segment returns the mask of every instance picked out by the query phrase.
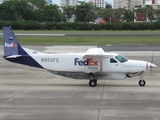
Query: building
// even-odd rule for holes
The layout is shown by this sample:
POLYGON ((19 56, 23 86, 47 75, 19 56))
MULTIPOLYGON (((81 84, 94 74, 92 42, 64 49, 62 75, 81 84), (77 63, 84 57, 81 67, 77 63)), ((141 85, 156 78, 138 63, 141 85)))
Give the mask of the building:
POLYGON ((156 5, 160 4, 160 0, 114 0, 114 5, 113 6, 115 7, 112 7, 116 9, 119 8, 124 8, 128 10, 133 10, 135 6, 151 5, 156 5))
POLYGON ((60 5, 63 6, 74 6, 78 4, 78 0, 60 0, 60 5))
POLYGON ((142 4, 142 0, 114 0, 114 6, 113 4, 114 7, 112 8, 116 9, 120 8, 124 8, 128 10, 133 10, 135 5, 139 5, 142 4))
POLYGON ((90 2, 94 3, 97 7, 104 8, 105 8, 105 0, 90 0, 90 2))
MULTIPOLYGON (((60 5, 63 6, 74 6, 78 4, 78 1, 85 1, 83 0, 60 0, 60 5)), ((105 8, 105 0, 87 0, 90 2, 94 3, 97 7, 104 8, 105 8)))
POLYGON ((160 4, 160 0, 145 0, 144 4, 149 5, 155 5, 160 4))
MULTIPOLYGON (((133 9, 143 8, 147 6, 147 5, 152 6, 153 9, 159 9, 160 4, 160 0, 143 0, 142 3, 143 4, 135 5, 135 8, 133 9)), ((148 18, 146 13, 144 13, 136 12, 135 14, 136 18, 135 22, 150 22, 150 20, 148 18)))

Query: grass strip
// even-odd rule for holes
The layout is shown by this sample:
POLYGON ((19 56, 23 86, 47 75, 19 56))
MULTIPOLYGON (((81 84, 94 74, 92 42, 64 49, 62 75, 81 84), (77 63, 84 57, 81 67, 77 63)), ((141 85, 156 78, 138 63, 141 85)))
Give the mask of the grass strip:
MULTIPOLYGON (((38 36, 35 37, 31 36, 17 36, 18 39, 21 44, 38 45, 48 45, 61 44, 68 45, 66 44, 75 45, 98 45, 115 44, 160 44, 160 37, 156 36, 148 37, 150 36, 144 37, 146 36, 138 37, 140 36, 136 37, 137 36, 132 37, 126 36, 128 37, 52 37, 44 36, 46 37, 38 36)), ((3 44, 3 37, 0 37, 0 44, 3 44)))

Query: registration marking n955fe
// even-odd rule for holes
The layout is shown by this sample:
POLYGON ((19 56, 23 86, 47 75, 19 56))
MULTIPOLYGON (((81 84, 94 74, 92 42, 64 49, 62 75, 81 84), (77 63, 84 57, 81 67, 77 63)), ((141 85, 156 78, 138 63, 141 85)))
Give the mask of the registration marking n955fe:
POLYGON ((59 58, 41 58, 41 62, 52 62, 53 63, 54 62, 59 63, 59 58))

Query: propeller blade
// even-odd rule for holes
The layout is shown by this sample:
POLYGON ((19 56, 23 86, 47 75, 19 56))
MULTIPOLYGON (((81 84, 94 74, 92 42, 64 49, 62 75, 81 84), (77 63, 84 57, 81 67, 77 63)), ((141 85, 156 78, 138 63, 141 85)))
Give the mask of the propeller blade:
POLYGON ((151 63, 153 63, 153 53, 152 51, 152 56, 151 63))
POLYGON ((150 77, 152 74, 152 67, 150 67, 150 77))
POLYGON ((153 59, 154 61, 153 57, 153 53, 152 51, 152 56, 150 66, 150 77, 152 73, 152 68, 155 67, 157 67, 157 65, 153 64, 153 59))
POLYGON ((150 77, 152 73, 152 68, 155 67, 156 67, 158 66, 152 63, 150 63, 150 77))

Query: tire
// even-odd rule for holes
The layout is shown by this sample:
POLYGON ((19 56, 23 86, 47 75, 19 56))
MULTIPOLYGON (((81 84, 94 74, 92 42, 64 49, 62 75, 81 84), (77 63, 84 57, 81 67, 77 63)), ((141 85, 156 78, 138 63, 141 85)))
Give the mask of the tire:
POLYGON ((90 88, 91 87, 95 87, 97 85, 97 81, 95 80, 90 80, 89 83, 90 88))
POLYGON ((146 83, 145 80, 140 80, 139 83, 140 86, 145 86, 146 83))

